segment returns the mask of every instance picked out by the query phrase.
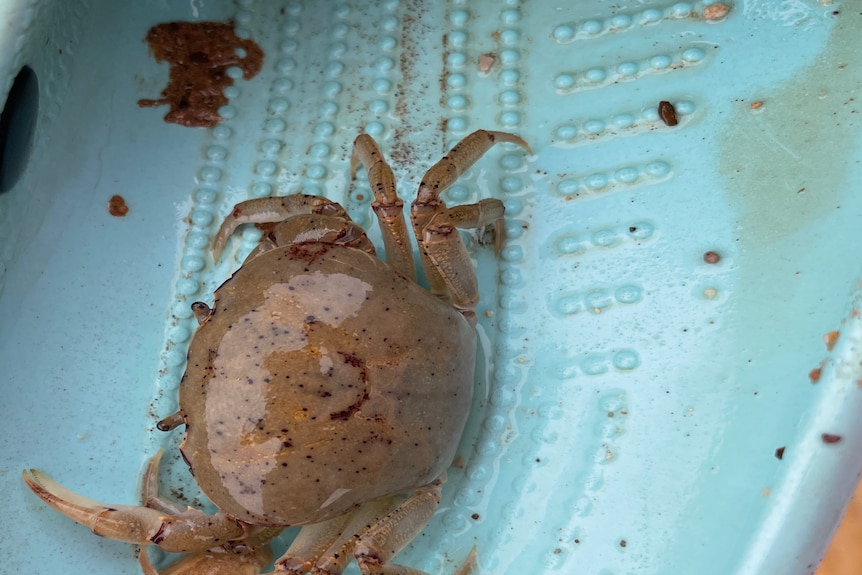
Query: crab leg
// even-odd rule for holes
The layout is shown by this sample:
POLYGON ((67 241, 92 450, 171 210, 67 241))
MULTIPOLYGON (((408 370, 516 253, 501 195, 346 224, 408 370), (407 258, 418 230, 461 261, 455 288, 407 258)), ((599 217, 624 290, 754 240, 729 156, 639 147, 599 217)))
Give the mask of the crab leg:
POLYGON ((532 155, 531 148, 523 139, 516 135, 506 132, 478 130, 467 136, 454 146, 448 153, 426 172, 420 185, 416 200, 413 203, 413 207, 429 205, 434 205, 439 199, 439 195, 455 182, 458 178, 487 152, 491 147, 500 142, 507 142, 516 144, 532 155))
POLYGON ((416 270, 403 211, 403 201, 398 197, 393 173, 390 166, 383 157, 378 146, 372 137, 366 134, 359 134, 355 140, 351 160, 351 175, 355 175, 356 167, 360 161, 367 171, 368 180, 375 197, 372 207, 377 217, 383 239, 387 260, 394 269, 409 279, 416 281, 416 270))
MULTIPOLYGON (((260 527, 253 527, 241 542, 233 542, 228 545, 213 548, 206 551, 185 556, 158 572, 150 561, 146 548, 140 549, 139 560, 144 575, 199 575, 204 573, 208 575, 258 575, 271 562, 273 554, 268 542, 281 532, 282 528, 260 527)), ((184 507, 160 495, 158 477, 162 449, 158 453, 149 460, 142 479, 141 500, 145 506, 162 512, 176 514, 183 513, 184 507)))
POLYGON ((498 251, 502 240, 502 220, 505 209, 501 201, 496 199, 484 199, 475 204, 458 206, 441 211, 425 226, 421 242, 425 253, 444 282, 452 299, 452 304, 459 309, 473 309, 479 300, 478 283, 472 264, 457 229, 481 228, 491 224, 495 225, 495 241, 498 251))
MULTIPOLYGON (((426 242, 426 228, 438 215, 447 211, 446 205, 439 196, 494 145, 499 142, 513 143, 532 153, 528 144, 518 136, 503 132, 479 130, 465 137, 447 154, 427 171, 420 184, 416 199, 411 206, 411 220, 415 235, 420 246, 421 261, 432 292, 440 296, 452 295, 455 307, 468 308, 475 304, 476 281, 468 253, 458 233, 441 233, 452 228, 482 227, 483 223, 473 226, 466 224, 472 218, 466 218, 463 225, 440 222, 444 227, 431 233, 436 239, 431 247, 432 255, 426 242)), ((487 206, 478 208, 478 214, 472 221, 495 223, 503 216, 491 219, 483 214, 489 211, 487 206)), ((454 215, 443 218, 452 221, 458 221, 461 215, 454 215)), ((498 230, 496 242, 502 241, 498 230)))
POLYGON ((86 498, 67 489, 41 472, 32 469, 23 473, 23 479, 31 490, 47 504, 66 516, 91 529, 94 533, 116 540, 143 545, 156 544, 166 551, 175 552, 198 552, 222 544, 230 540, 243 538, 246 532, 242 525, 234 519, 221 512, 211 516, 191 507, 179 514, 166 515, 158 510, 142 506, 111 506, 86 498))
POLYGON ((219 261, 221 252, 227 240, 239 225, 246 223, 267 223, 280 222, 293 215, 306 214, 318 214, 350 219, 346 212, 340 204, 319 196, 300 194, 292 194, 287 196, 258 198, 245 201, 237 204, 223 222, 215 237, 213 244, 213 257, 215 262, 219 261))
POLYGON ((350 513, 315 524, 307 525, 302 528, 288 549, 275 563, 276 569, 275 573, 288 573, 294 575, 302 575, 312 570, 317 561, 340 535, 350 520, 350 513))
POLYGON ((426 575, 424 571, 388 563, 401 549, 418 535, 431 518, 439 505, 441 498, 442 485, 445 481, 445 475, 430 484, 416 490, 414 494, 360 535, 359 540, 354 548, 354 555, 363 575, 426 575))
POLYGON ((380 520, 398 506, 398 497, 385 497, 364 504, 353 513, 321 523, 304 527, 283 557, 276 562, 277 572, 284 570, 293 575, 303 574, 310 570, 316 575, 340 575, 353 556, 352 551, 361 533, 380 520))

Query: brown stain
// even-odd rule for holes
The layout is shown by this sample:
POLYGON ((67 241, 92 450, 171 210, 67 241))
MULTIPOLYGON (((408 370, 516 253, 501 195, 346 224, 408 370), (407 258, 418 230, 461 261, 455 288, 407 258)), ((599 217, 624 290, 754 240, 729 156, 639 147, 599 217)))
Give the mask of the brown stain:
MULTIPOLYGON (((812 222, 831 215, 841 202, 842 190, 847 188, 858 140, 857 105, 844 96, 858 91, 858 26, 838 25, 833 28, 824 49, 816 54, 807 65, 779 84, 770 86, 768 94, 755 92, 751 101, 741 100, 723 122, 720 136, 721 148, 719 169, 725 180, 724 187, 733 206, 739 213, 739 241, 757 247, 775 246, 776 250, 787 249, 784 241, 812 222)), ((763 270, 770 265, 751 262, 758 282, 764 282, 763 270)), ((773 253, 762 250, 766 258, 773 253)))
POLYGON ((211 127, 219 123, 218 109, 229 102, 223 93, 224 89, 233 84, 233 80, 226 72, 231 65, 240 67, 246 80, 251 79, 261 70, 263 59, 263 50, 253 41, 236 36, 233 22, 170 22, 156 25, 147 32, 146 40, 156 61, 170 63, 169 83, 158 99, 142 99, 137 102, 140 107, 170 105, 170 110, 164 117, 164 121, 191 127, 211 127), (239 56, 237 50, 244 50, 245 56, 239 56))
POLYGON ((363 405, 370 397, 368 375, 365 361, 351 353, 338 351, 338 353, 343 359, 344 363, 358 369, 363 383, 363 391, 361 395, 357 397, 356 401, 342 410, 337 412, 333 412, 329 414, 330 420, 347 420, 355 414, 360 411, 363 405))

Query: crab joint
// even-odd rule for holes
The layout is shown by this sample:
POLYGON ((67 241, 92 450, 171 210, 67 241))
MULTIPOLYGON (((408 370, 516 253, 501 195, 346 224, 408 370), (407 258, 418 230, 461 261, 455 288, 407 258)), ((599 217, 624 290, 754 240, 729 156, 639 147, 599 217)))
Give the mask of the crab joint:
POLYGON ((47 504, 71 519, 91 529, 95 534, 124 542, 144 545, 153 543, 170 552, 193 552, 202 551, 220 542, 242 538, 245 532, 237 521, 222 513, 211 516, 192 508, 175 515, 167 515, 148 507, 123 505, 111 506, 84 497, 67 489, 46 475, 35 469, 23 472, 23 478, 29 488, 47 504))

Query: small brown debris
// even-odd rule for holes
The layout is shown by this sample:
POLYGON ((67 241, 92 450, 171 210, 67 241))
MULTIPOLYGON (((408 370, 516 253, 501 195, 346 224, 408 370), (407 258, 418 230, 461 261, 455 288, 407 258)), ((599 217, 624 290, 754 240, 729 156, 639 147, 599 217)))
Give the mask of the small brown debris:
POLYGON ((827 444, 836 444, 842 440, 842 436, 840 435, 827 433, 823 433, 821 436, 823 442, 827 444))
POLYGON ((708 251, 703 254, 703 259, 705 263, 711 264, 715 264, 719 262, 721 258, 720 254, 714 251, 708 251))
POLYGON ((619 543, 620 547, 624 548, 627 546, 627 542, 625 539, 621 539, 619 543))
POLYGON ((486 53, 479 56, 479 69, 482 73, 486 73, 490 71, 494 64, 496 60, 495 54, 491 53, 486 53))
POLYGON ((124 217, 129 212, 129 208, 126 203, 124 198, 120 195, 113 195, 110 199, 108 205, 108 210, 111 215, 117 217, 124 217))
POLYGON ((719 20, 727 16, 730 11, 730 6, 721 2, 717 2, 704 7, 703 14, 704 19, 711 21, 719 20))
POLYGON ((560 554, 562 553, 562 549, 560 548, 555 548, 553 551, 554 554, 560 554))
POLYGON ((775 456, 778 460, 782 460, 785 450, 786 446, 781 446, 775 450, 775 456))
POLYGON ((658 113, 661 120, 668 126, 676 126, 678 122, 675 108, 671 102, 667 101, 660 101, 658 107, 658 113))
POLYGON ((480 515, 477 513, 473 513, 471 516, 472 519, 474 520, 478 520, 480 519, 480 515))
POLYGON ((809 373, 809 378, 812 384, 814 384, 818 382, 821 376, 822 370, 819 366, 818 368, 812 369, 809 373))
POLYGON ((764 103, 761 99, 750 104, 750 107, 753 111, 762 107, 764 103))
POLYGON ((823 340, 828 350, 832 351, 836 342, 837 342, 839 335, 839 331, 831 331, 823 336, 823 340))

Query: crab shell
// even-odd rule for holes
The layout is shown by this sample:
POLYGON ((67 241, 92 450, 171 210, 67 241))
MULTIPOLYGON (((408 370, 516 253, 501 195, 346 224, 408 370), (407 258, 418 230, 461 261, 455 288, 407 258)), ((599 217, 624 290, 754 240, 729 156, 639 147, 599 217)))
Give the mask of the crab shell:
POLYGON ((459 311, 395 271, 374 255, 342 245, 312 242, 277 247, 253 257, 215 291, 215 305, 193 337, 178 399, 187 431, 181 449, 202 492, 219 508, 247 524, 285 526, 311 524, 339 516, 373 499, 402 492, 430 483, 451 464, 471 405, 476 346, 473 325, 459 311))

